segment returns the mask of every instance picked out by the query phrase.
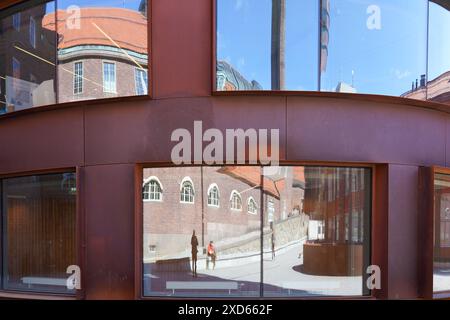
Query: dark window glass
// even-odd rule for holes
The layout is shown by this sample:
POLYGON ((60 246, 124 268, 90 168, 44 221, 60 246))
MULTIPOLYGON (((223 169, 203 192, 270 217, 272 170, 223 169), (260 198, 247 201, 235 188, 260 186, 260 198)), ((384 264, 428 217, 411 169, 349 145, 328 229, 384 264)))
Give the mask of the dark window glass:
POLYGON ((433 287, 435 292, 450 291, 450 175, 440 174, 435 174, 434 185, 435 190, 434 201, 435 201, 434 210, 434 268, 433 287))
POLYGON ((67 280, 69 276, 66 272, 68 267, 76 264, 76 181, 74 173, 66 173, 3 179, 2 184, 3 252, 3 288, 24 291, 31 291, 65 293, 75 293, 67 288, 67 280))
POLYGON ((56 34, 50 25, 54 25, 54 19, 55 1, 43 1, 36 6, 36 2, 25 2, 21 5, 0 12, 0 22, 3 31, 0 38, 0 114, 10 112, 17 111, 43 105, 54 104, 56 101, 55 84, 56 74, 56 34))

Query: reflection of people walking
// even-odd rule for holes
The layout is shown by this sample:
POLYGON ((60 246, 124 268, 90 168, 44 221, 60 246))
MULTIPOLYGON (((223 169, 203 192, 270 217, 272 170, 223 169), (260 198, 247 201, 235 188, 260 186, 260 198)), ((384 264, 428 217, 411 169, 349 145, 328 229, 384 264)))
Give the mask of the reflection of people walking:
POLYGON ((191 244, 192 250, 191 248, 192 260, 192 267, 193 277, 197 277, 197 262, 198 244, 198 240, 195 234, 195 230, 193 230, 193 233, 191 239, 191 244))
MULTIPOLYGON (((207 255, 210 260, 211 258, 211 260, 213 264, 213 270, 215 269, 216 259, 216 252, 215 247, 212 240, 210 242, 207 248, 207 255)), ((207 267, 209 270, 209 261, 207 258, 207 267)))

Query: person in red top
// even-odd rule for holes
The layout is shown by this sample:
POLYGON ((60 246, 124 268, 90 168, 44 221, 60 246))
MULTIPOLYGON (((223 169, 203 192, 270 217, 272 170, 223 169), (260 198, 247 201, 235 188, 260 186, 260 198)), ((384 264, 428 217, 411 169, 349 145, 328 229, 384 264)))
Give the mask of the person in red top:
MULTIPOLYGON (((210 241, 207 248, 207 255, 211 260, 213 264, 213 270, 215 269, 216 259, 216 251, 214 246, 213 241, 210 241)), ((208 270, 209 268, 209 260, 207 260, 208 264, 207 265, 208 270)))

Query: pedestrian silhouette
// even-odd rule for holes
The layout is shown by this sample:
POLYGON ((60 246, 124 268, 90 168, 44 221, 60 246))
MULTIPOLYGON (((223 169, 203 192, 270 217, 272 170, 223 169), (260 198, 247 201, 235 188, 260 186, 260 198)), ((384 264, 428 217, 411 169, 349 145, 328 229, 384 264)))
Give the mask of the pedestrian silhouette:
POLYGON ((191 239, 191 245, 192 263, 192 267, 193 277, 197 277, 197 263, 198 245, 198 240, 195 234, 195 230, 193 230, 193 233, 191 239))

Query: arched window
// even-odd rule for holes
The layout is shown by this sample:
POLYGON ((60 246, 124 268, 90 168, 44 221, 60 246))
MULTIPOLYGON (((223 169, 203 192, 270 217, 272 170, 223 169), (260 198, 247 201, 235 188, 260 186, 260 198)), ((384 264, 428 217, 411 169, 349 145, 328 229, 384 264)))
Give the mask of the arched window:
POLYGON ((241 211, 242 211, 242 201, 241 196, 238 191, 234 190, 235 191, 232 191, 230 199, 230 205, 232 210, 241 211))
POLYGON ((207 196, 208 194, 208 206, 217 207, 219 207, 219 190, 217 185, 215 184, 211 184, 208 189, 207 196))
POLYGON ((146 201, 162 201, 162 187, 160 182, 158 178, 154 177, 149 177, 151 178, 146 179, 144 183, 143 192, 143 200, 146 201))
POLYGON ((258 212, 257 213, 258 208, 257 204, 253 197, 249 197, 247 204, 247 207, 248 213, 256 215, 258 212))
POLYGON ((194 203, 194 197, 195 193, 192 180, 188 177, 185 177, 181 183, 180 188, 180 202, 185 203, 194 203))

